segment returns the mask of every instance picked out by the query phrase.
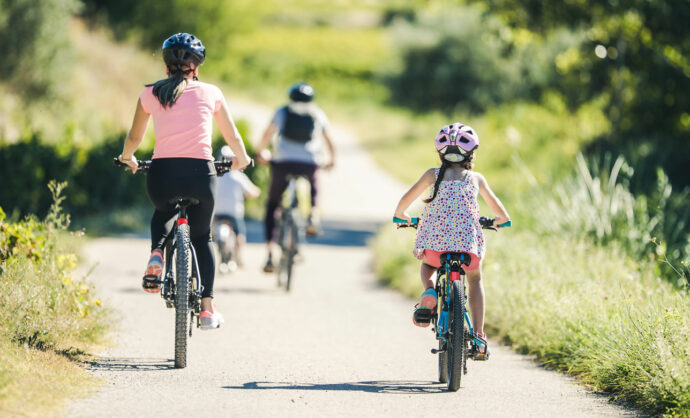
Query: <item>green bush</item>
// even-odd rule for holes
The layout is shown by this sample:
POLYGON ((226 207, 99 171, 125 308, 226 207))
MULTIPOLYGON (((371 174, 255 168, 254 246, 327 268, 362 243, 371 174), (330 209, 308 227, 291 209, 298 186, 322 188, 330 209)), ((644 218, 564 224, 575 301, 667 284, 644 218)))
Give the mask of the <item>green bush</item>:
POLYGON ((49 209, 52 201, 50 196, 44 191, 45 184, 52 179, 68 182, 71 186, 66 193, 66 209, 76 217, 87 215, 121 206, 145 202, 146 199, 143 176, 128 176, 113 166, 112 161, 122 150, 123 136, 112 136, 89 148, 80 147, 66 141, 56 144, 46 144, 35 135, 27 139, 11 144, 0 145, 0 174, 6 187, 0 188, 0 202, 8 214, 17 219, 31 213, 44 216, 49 209))
POLYGON ((3 256, 0 262, 0 311, 0 338, 16 344, 26 344, 31 347, 46 350, 67 349, 73 344, 81 345, 98 341, 104 335, 105 325, 100 300, 95 297, 92 286, 73 276, 77 257, 65 249, 66 229, 69 224, 69 218, 63 214, 61 205, 64 199, 62 195, 65 185, 51 182, 49 186, 53 199, 50 211, 43 221, 32 218, 15 223, 7 222, 0 208, 0 252, 3 256))
POLYGON ((555 76, 554 59, 560 50, 576 41, 578 37, 565 30, 556 32, 545 39, 526 31, 514 31, 505 23, 480 7, 445 7, 434 14, 425 13, 413 22, 401 22, 394 26, 393 35, 397 41, 402 64, 400 70, 392 74, 389 80, 393 100, 419 110, 439 109, 449 114, 459 107, 466 112, 480 113, 497 104, 524 99, 538 99, 543 91, 551 85, 555 76))
MULTIPOLYGON (((43 216, 47 213, 52 202, 51 197, 45 191, 44 185, 51 180, 68 182, 70 186, 65 193, 65 209, 81 223, 88 216, 99 215, 117 209, 150 205, 146 192, 144 175, 134 175, 113 165, 113 158, 121 153, 125 134, 111 136, 89 146, 75 144, 68 140, 53 144, 45 143, 36 135, 12 144, 0 144, 0 178, 3 178, 4 187, 0 189, 0 203, 12 219, 19 219, 30 213, 43 216)), ((136 153, 139 159, 151 159, 153 143, 145 141, 136 153)), ((247 173, 255 182, 264 183, 262 169, 256 168, 248 168, 247 173)), ((238 130, 244 139, 248 138, 248 124, 244 121, 237 121, 238 130)), ((225 142, 221 137, 216 137, 213 142, 216 151, 225 142)), ((251 150, 249 142, 245 140, 245 145, 251 150)))

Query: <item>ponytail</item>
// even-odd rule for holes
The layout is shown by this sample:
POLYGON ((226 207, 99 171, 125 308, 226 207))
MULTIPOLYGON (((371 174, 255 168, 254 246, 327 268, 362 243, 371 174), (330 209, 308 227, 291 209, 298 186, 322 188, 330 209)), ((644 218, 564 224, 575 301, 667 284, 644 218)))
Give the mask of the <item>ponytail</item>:
POLYGON ((472 170, 474 166, 474 162, 473 161, 475 157, 474 153, 470 153, 465 156, 465 160, 457 163, 451 163, 444 159, 440 153, 439 156, 442 162, 436 181, 433 187, 433 193, 431 197, 423 200, 424 203, 428 203, 432 202, 435 198, 437 194, 439 186, 445 174, 446 169, 452 164, 457 164, 467 170, 472 170))
POLYGON ((158 81, 148 86, 153 86, 153 93, 164 108, 171 107, 185 90, 188 82, 183 71, 178 70, 170 73, 170 77, 158 81))
POLYGON ((445 160, 443 160, 439 172, 437 176, 436 181, 433 187, 433 193, 431 197, 422 201, 425 203, 429 203, 434 200, 437 194, 440 183, 442 180, 445 174, 445 172, 447 168, 450 164, 445 160))

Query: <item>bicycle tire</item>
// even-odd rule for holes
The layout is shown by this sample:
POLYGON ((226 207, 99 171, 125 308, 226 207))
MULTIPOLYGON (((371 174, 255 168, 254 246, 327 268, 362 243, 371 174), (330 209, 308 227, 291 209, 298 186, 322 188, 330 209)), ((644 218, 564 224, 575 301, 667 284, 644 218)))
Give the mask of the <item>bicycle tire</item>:
MULTIPOLYGON (((438 353, 438 379, 440 383, 448 383, 448 355, 446 351, 442 351, 438 353)), ((439 350, 443 350, 444 346, 443 341, 439 341, 439 350)))
POLYGON ((175 354, 174 358, 175 368, 185 368, 187 361, 187 350, 189 303, 189 295, 190 255, 189 251, 190 241, 190 233, 188 224, 180 224, 177 229, 176 238, 176 255, 175 274, 176 278, 175 307, 175 354))
POLYGON ((279 230, 278 241, 281 252, 277 270, 276 268, 277 287, 281 287, 287 282, 286 273, 287 272, 286 265, 287 261, 286 254, 287 256, 286 249, 287 226, 288 217, 287 212, 283 211, 281 215, 279 230))
POLYGON ((449 320, 448 351, 448 390, 455 392, 460 388, 461 379, 466 359, 465 343, 464 316, 465 309, 464 300, 464 290, 462 280, 452 282, 451 305, 449 311, 449 320))
POLYGON ((286 291, 290 292, 291 284, 293 273, 294 261, 297 250, 298 240, 299 238, 298 233, 298 229, 293 216, 291 216, 288 228, 289 228, 289 232, 288 249, 286 269, 286 291))

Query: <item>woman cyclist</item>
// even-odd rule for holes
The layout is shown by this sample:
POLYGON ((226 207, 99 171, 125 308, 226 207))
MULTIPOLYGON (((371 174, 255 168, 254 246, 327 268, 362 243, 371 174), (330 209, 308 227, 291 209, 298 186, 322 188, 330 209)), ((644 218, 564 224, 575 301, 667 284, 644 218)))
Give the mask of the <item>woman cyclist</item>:
MULTIPOLYGON (((465 252, 471 254, 471 263, 464 268, 469 286, 469 303, 472 316, 473 327, 477 335, 485 339, 484 326, 484 291, 482 281, 481 265, 485 254, 485 243, 479 219, 479 205, 476 197, 481 196, 495 215, 494 226, 510 221, 510 217, 501 202, 492 191, 483 175, 473 170, 476 150, 479 146, 479 139, 475 131, 469 126, 457 122, 441 128, 434 141, 441 163, 441 167, 428 169, 400 200, 393 216, 410 221, 411 219, 406 210, 426 189, 431 188, 431 196, 424 200, 426 205, 420 218, 413 255, 422 261, 420 272, 421 280, 425 290, 413 314, 413 324, 422 327, 429 326, 432 314, 438 302, 433 279, 434 274, 441 264, 440 255, 445 252, 465 252)), ((476 358, 485 361, 489 356, 488 346, 482 346, 476 358)))
POLYGON ((250 161, 220 89, 216 86, 198 81, 199 68, 206 58, 205 48, 199 39, 188 33, 177 33, 164 40, 162 51, 168 77, 148 85, 140 95, 130 131, 126 139, 119 160, 128 165, 133 173, 137 171, 137 162, 134 153, 142 141, 150 116, 154 118, 155 142, 151 166, 147 179, 147 193, 155 208, 151 221, 151 254, 142 284, 145 291, 155 293, 160 291, 159 281, 164 270, 163 248, 167 237, 171 231, 176 213, 174 198, 180 196, 197 199, 199 203, 188 208, 191 240, 197 256, 203 289, 202 293, 200 323, 201 329, 211 329, 219 327, 224 318, 215 310, 212 302, 215 267, 215 263, 210 231, 215 199, 216 177, 211 144, 213 119, 215 119, 224 138, 236 156, 232 164, 232 169, 243 169, 250 161))

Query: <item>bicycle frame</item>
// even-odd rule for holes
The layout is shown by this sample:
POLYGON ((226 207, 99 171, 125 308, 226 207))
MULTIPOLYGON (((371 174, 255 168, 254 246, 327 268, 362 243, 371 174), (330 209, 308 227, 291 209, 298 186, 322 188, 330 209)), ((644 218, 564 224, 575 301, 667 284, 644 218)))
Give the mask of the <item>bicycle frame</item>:
MULTIPOLYGON (((165 301, 167 308, 174 308, 175 292, 175 277, 173 269, 176 245, 176 237, 178 226, 183 223, 188 223, 187 214, 187 208, 190 203, 181 200, 178 204, 178 217, 166 241, 165 250, 165 272, 161 296, 165 301)), ((190 279, 197 279, 191 281, 192 287, 190 293, 190 312, 197 317, 197 327, 199 321, 198 316, 201 311, 201 293, 203 288, 200 283, 198 262, 195 250, 192 244, 188 248, 191 254, 191 265, 192 269, 190 279)), ((190 326, 190 337, 192 328, 190 326)))
MULTIPOLYGON (((465 272, 461 264, 469 261, 469 255, 465 253, 445 253, 442 255, 443 265, 437 269, 437 278, 436 291, 440 301, 438 311, 434 317, 436 338, 446 343, 449 332, 449 312, 451 295, 453 282, 461 279, 464 287, 465 285, 464 280, 465 272), (452 259, 459 256, 457 261, 452 259)), ((464 319, 466 323, 469 334, 472 338, 472 343, 474 344, 475 335, 468 312, 465 308, 464 313, 464 319)), ((465 304, 464 300, 459 302, 465 304)))

